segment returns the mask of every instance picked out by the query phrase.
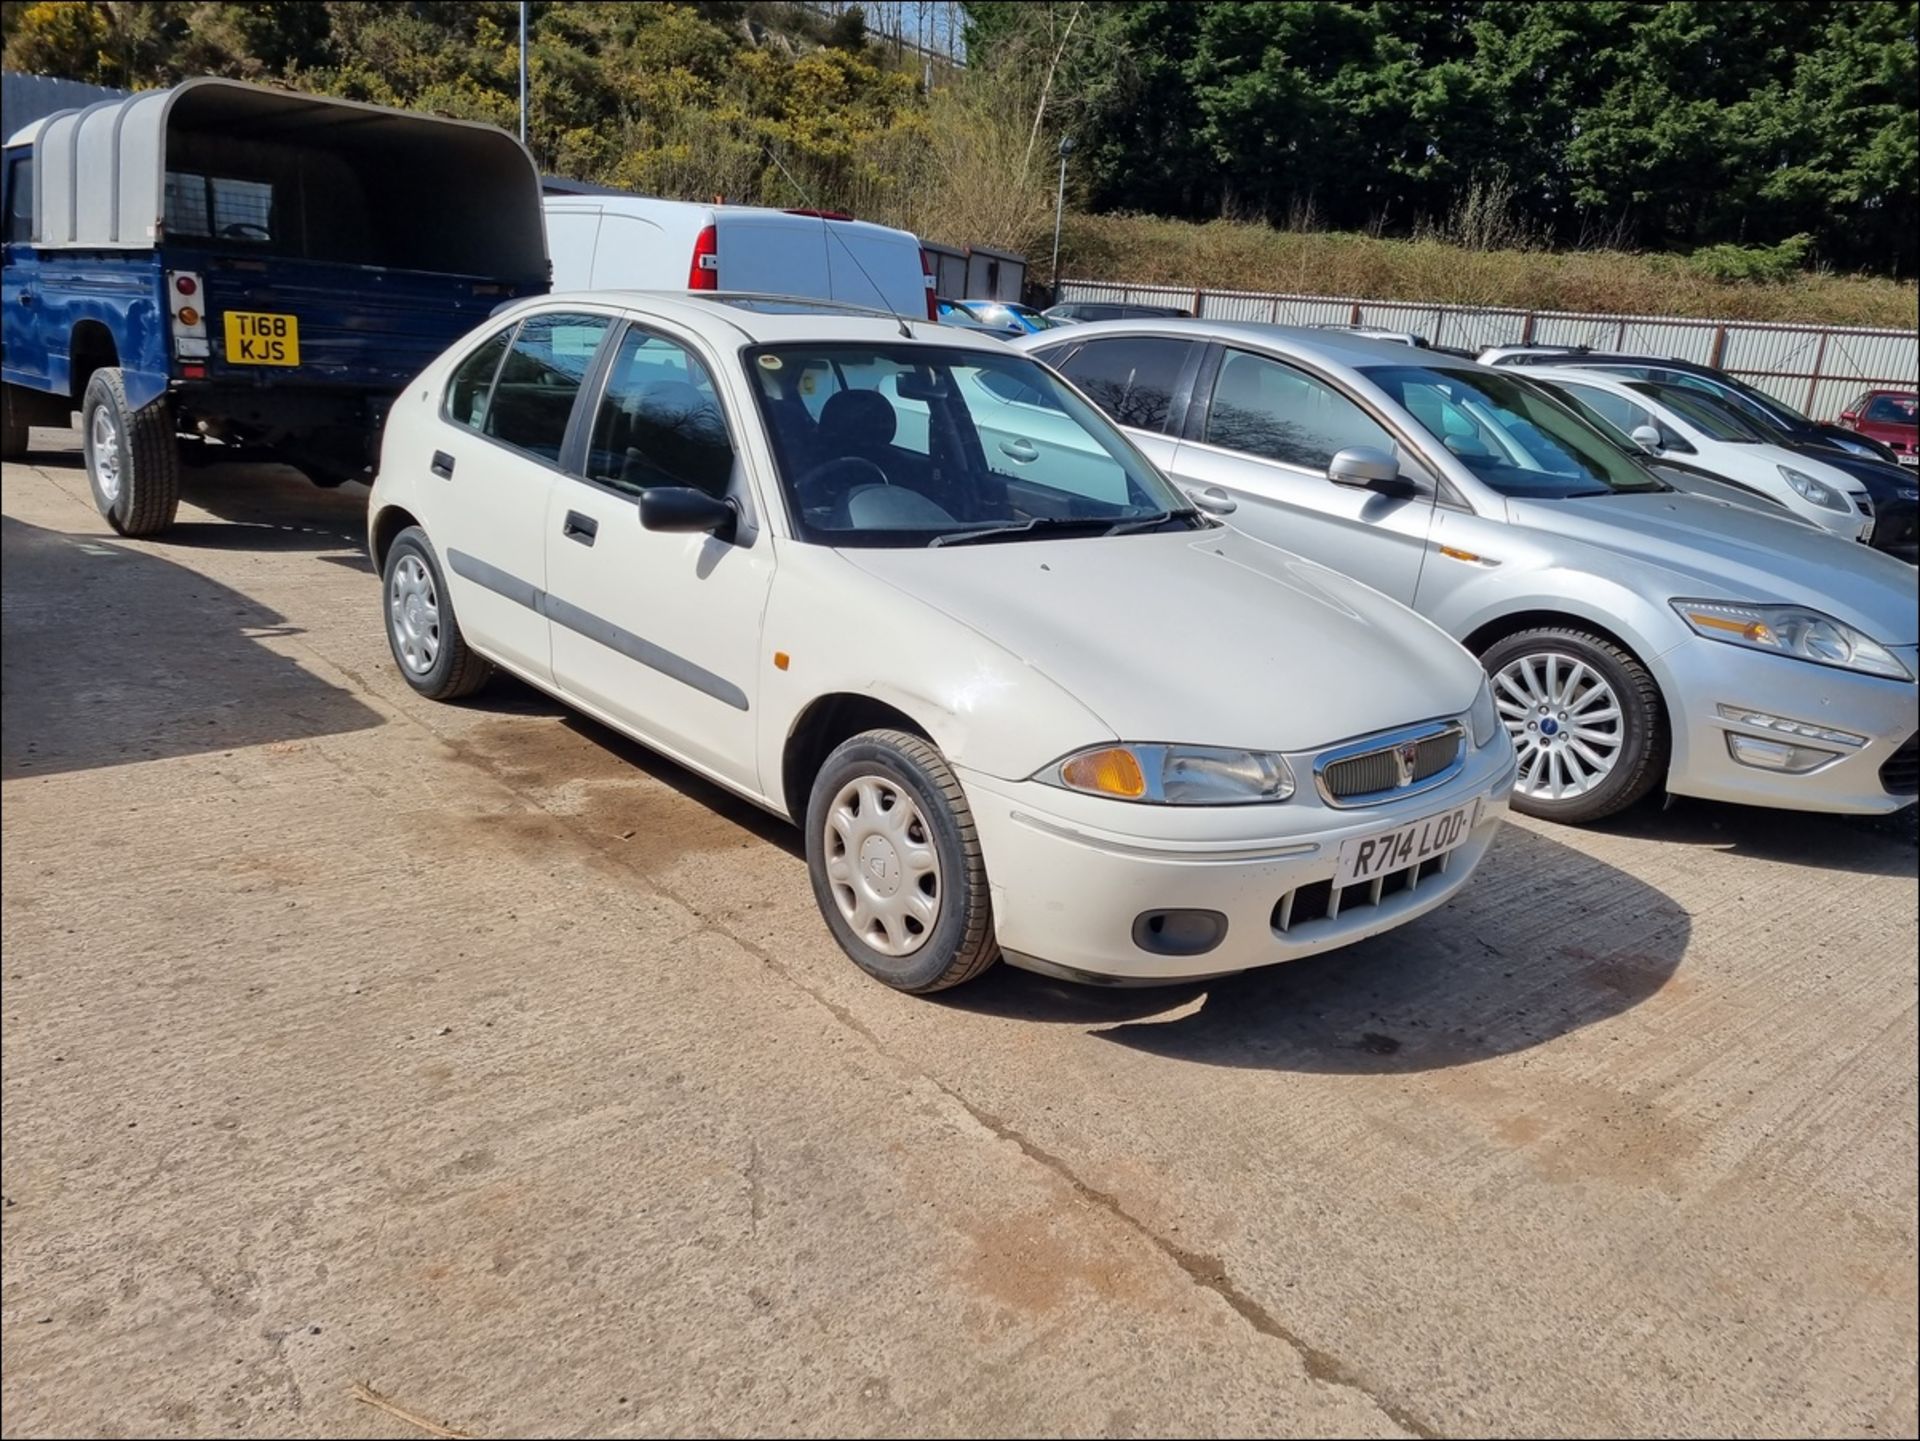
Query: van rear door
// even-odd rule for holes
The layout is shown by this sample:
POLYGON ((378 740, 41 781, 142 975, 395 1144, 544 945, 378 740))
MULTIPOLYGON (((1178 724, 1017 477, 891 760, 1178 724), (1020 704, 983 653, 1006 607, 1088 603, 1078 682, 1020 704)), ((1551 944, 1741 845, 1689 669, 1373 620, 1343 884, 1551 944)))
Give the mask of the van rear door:
POLYGON ((852 304, 888 310, 911 319, 923 319, 927 314, 927 293, 918 240, 905 232, 862 222, 828 221, 820 222, 829 228, 827 258, 831 298, 852 304))
POLYGON ((719 288, 726 291, 784 295, 824 299, 834 298, 829 277, 827 241, 822 229, 830 222, 773 211, 720 209, 715 212, 719 288))

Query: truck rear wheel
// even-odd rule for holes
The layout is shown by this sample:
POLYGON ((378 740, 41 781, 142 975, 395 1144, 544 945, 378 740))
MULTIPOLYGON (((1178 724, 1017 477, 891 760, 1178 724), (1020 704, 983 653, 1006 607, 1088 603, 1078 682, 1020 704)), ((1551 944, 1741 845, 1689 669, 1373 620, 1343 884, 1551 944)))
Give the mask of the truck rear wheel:
POLYGON ((158 534, 173 525, 179 501, 180 484, 178 448, 170 405, 164 398, 134 410, 129 404, 122 370, 105 367, 92 374, 82 405, 82 434, 86 468, 97 508, 119 534, 136 537, 158 534))

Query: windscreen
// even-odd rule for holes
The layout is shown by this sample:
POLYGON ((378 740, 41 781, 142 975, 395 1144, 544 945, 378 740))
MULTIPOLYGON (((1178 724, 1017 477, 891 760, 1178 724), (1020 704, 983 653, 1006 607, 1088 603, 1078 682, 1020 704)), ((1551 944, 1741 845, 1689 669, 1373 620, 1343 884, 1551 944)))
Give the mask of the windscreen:
POLYGON ((800 538, 833 545, 910 546, 1110 533, 1199 523, 1183 500, 1112 425, 1043 367, 1022 355, 904 343, 898 345, 796 344, 750 349, 744 357, 771 434, 783 489, 800 538))

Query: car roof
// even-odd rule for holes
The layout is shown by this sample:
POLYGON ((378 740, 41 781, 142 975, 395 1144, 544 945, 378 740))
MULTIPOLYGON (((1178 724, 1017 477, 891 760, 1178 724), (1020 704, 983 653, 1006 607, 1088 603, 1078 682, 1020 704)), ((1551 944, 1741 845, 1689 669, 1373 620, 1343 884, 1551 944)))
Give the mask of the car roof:
POLYGON ((535 296, 502 313, 526 314, 578 305, 598 305, 669 320, 702 332, 717 343, 835 343, 938 344, 1005 353, 1006 345, 986 332, 932 322, 923 315, 904 315, 842 302, 808 297, 752 293, 594 289, 535 296), (911 331, 910 337, 901 334, 903 324, 911 331))
POLYGON ((1057 335, 1046 331, 1028 341, 1028 348, 1080 343, 1105 336, 1142 335, 1190 336, 1198 340, 1236 341, 1277 353, 1334 362, 1356 370, 1383 364, 1418 364, 1431 368, 1482 369, 1476 362, 1437 351, 1351 333, 1257 322, 1158 317, 1083 323, 1057 335))

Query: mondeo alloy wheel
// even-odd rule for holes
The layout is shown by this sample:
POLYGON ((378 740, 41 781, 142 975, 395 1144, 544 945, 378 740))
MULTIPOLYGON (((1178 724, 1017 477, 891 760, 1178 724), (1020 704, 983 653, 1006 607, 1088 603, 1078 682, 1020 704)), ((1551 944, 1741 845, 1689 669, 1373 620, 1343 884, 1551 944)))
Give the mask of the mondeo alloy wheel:
POLYGON ((1497 709, 1516 749, 1518 768, 1512 805, 1522 813, 1563 823, 1585 824, 1623 811, 1660 786, 1665 777, 1670 747, 1665 709, 1657 683, 1634 654, 1610 638, 1573 626, 1546 626, 1503 637, 1485 648, 1481 660, 1490 677, 1497 709))
POLYGON ((826 871, 834 899, 852 932, 863 942, 890 958, 911 955, 925 944, 939 915, 941 865, 925 818, 904 788, 871 774, 846 783, 829 806, 823 836, 826 871))
POLYGON ((1515 745, 1520 767, 1515 789, 1524 796, 1558 801, 1585 794, 1604 782, 1620 758, 1625 736, 1620 700, 1606 680, 1584 662, 1558 651, 1519 656, 1499 671, 1494 681, 1496 704, 1515 745))
POLYGON ((416 676, 424 676, 431 672, 440 650, 440 615, 437 595, 432 576, 419 556, 407 553, 393 567, 388 599, 389 621, 395 653, 405 667, 416 676))

